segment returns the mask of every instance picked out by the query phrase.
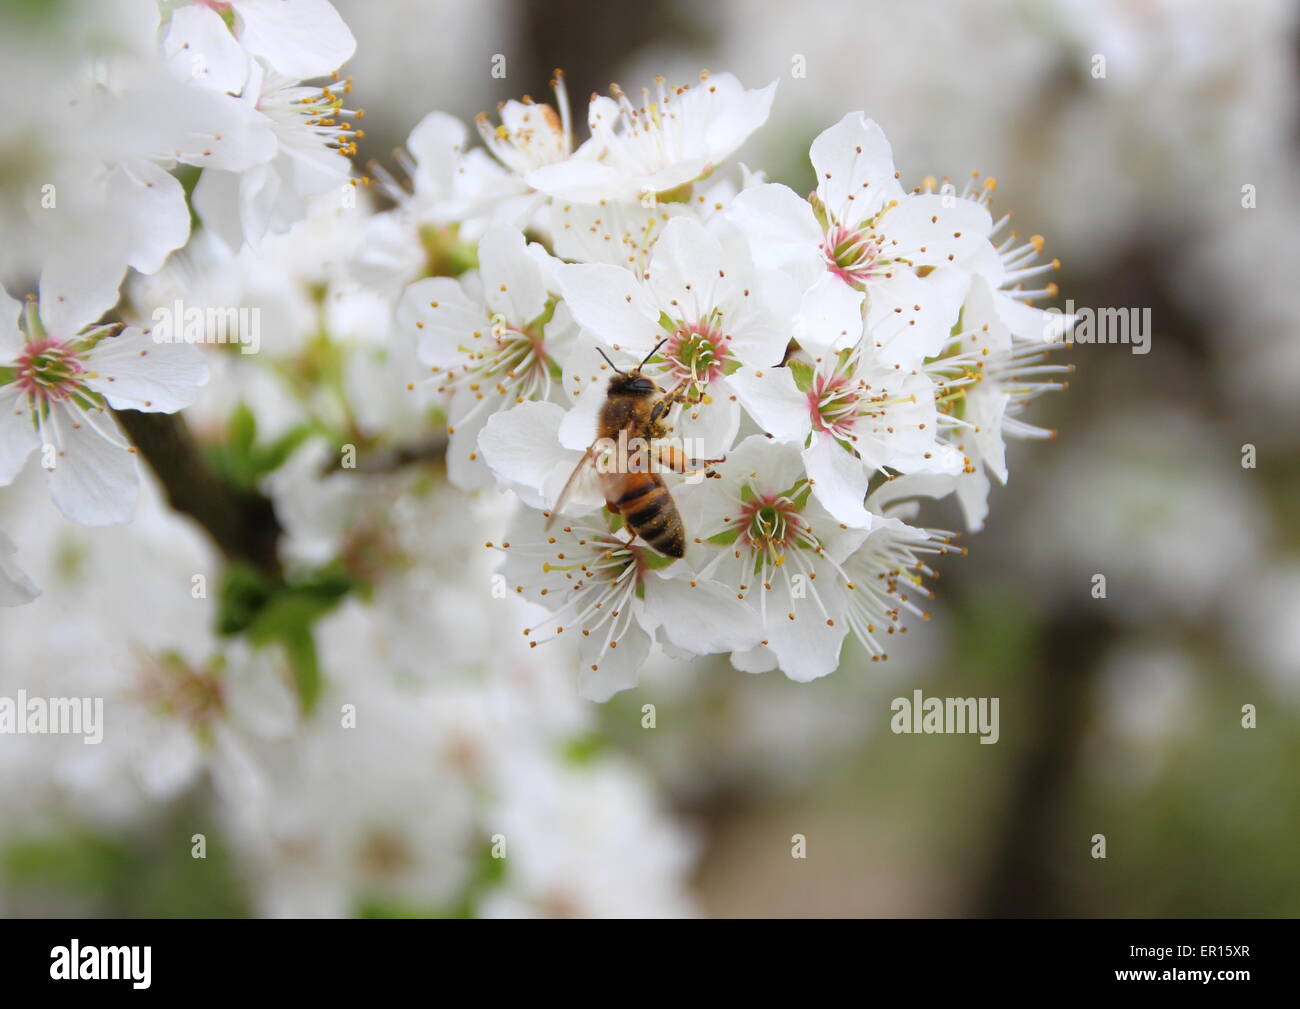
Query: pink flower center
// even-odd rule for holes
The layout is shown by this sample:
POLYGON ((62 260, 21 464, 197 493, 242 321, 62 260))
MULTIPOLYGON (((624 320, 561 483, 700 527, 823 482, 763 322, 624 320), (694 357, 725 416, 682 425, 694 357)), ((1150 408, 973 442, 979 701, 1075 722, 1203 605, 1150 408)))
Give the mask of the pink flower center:
POLYGON ((851 285, 862 286, 871 278, 880 255, 880 245, 875 233, 864 229, 852 230, 839 225, 830 225, 822 242, 822 251, 829 270, 851 285))
POLYGON ((60 401, 83 390, 82 376, 85 372, 76 351, 65 343, 49 338, 28 343, 16 361, 18 387, 42 402, 60 401))
POLYGON ((851 439, 854 421, 857 415, 860 396, 854 385, 847 376, 836 374, 829 376, 815 374, 807 399, 812 423, 815 429, 841 439, 851 439))
POLYGON ((162 715, 175 718, 197 729, 203 729, 221 717, 225 710, 225 689, 221 666, 193 667, 176 653, 169 652, 160 656, 147 656, 138 671, 136 691, 140 700, 162 715))
POLYGON ((800 534, 804 527, 798 508, 790 499, 782 495, 768 494, 756 496, 744 504, 735 524, 741 531, 741 538, 756 552, 767 555, 774 560, 790 548, 797 546, 800 534))
POLYGON ((725 367, 730 359, 729 345, 732 338, 710 322, 701 321, 680 326, 665 345, 663 352, 669 362, 670 369, 678 380, 708 384, 723 376, 725 367))

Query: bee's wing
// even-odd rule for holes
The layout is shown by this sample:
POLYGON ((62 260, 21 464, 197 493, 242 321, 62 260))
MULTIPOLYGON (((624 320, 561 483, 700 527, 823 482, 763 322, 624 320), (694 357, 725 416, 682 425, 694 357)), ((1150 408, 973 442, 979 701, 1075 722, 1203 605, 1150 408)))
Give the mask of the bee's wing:
POLYGON ((567 503, 572 500, 576 493, 593 482, 598 474, 595 466, 596 456, 596 447, 594 443, 586 451, 566 482, 550 511, 545 523, 545 529, 549 530, 567 503))

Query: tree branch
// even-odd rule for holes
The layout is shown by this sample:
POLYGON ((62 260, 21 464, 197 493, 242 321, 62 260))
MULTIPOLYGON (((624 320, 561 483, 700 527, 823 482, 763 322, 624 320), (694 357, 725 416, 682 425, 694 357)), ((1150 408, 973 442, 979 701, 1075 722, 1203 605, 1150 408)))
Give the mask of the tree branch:
POLYGON ((172 507, 197 521, 227 558, 247 562, 275 578, 282 576, 276 548, 282 530, 270 500, 260 494, 232 486, 208 463, 187 424, 179 415, 121 410, 116 412, 117 418, 162 484, 172 507))
POLYGON ((1011 771, 1003 808, 994 820, 993 847, 972 909, 975 917, 1044 917, 1072 913, 1072 903, 1063 888, 1062 852, 1070 851, 1077 860, 1087 858, 1089 835, 1068 836, 1071 812, 1079 798, 1079 767, 1096 683, 1102 660, 1115 635, 1115 626, 1103 617, 1086 612, 1058 615, 1044 626, 1041 652, 1028 684, 1025 713, 1027 737, 1011 771))

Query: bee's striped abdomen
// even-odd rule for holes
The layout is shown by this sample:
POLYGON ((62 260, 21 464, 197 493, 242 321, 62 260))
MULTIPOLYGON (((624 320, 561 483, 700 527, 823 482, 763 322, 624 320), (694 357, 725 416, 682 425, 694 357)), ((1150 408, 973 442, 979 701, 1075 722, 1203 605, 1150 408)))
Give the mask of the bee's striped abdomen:
POLYGON ((609 506, 623 517, 630 530, 642 538, 653 548, 666 556, 681 558, 685 552, 685 533, 679 513, 669 491, 658 473, 629 474, 620 480, 619 497, 606 500, 609 506))

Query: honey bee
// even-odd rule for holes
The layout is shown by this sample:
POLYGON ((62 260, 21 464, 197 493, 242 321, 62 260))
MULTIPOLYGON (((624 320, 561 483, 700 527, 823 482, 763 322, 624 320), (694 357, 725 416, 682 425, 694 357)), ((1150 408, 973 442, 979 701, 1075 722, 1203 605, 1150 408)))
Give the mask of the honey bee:
POLYGON ((623 372, 603 352, 599 351, 616 374, 610 379, 598 419, 596 442, 589 446, 559 495, 545 525, 548 530, 586 475, 598 470, 599 486, 609 509, 622 518, 633 539, 639 535, 651 548, 668 557, 682 558, 686 548, 686 534, 681 516, 657 466, 650 464, 643 447, 631 455, 629 445, 650 446, 658 462, 678 473, 705 466, 705 476, 715 475, 708 467, 724 460, 689 460, 681 449, 661 442, 669 432, 665 419, 675 405, 689 401, 690 380, 666 392, 640 371, 666 341, 661 341, 637 367, 623 372), (597 466, 604 456, 608 466, 597 466))

